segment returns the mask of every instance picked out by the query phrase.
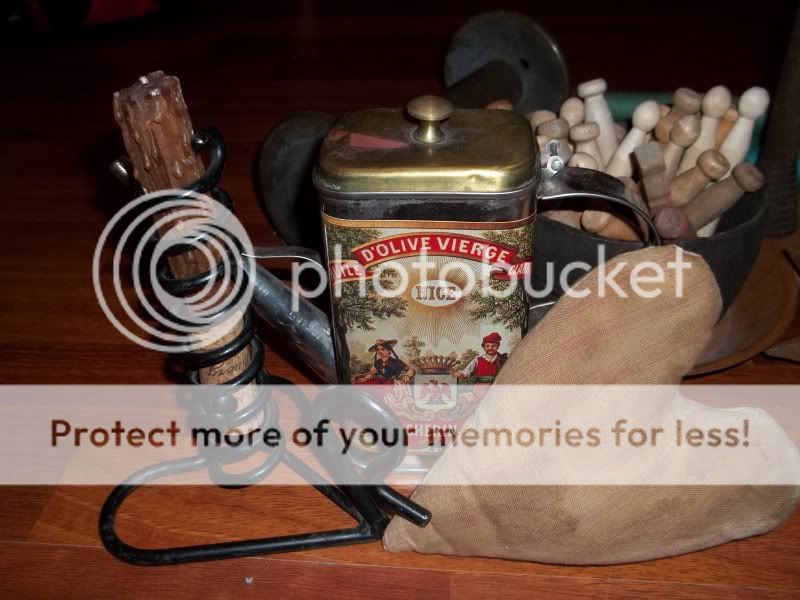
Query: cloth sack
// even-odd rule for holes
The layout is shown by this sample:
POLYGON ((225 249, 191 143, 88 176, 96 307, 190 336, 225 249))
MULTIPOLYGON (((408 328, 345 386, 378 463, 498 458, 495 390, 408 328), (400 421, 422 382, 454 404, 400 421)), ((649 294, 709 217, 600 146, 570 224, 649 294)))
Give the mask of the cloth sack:
MULTIPOLYGON (((382 539, 386 550, 501 558, 574 565, 622 563, 647 560, 699 550, 732 540, 762 534, 780 525, 794 510, 800 497, 800 487, 787 485, 478 485, 474 481, 514 481, 514 473, 524 473, 530 482, 553 466, 534 459, 528 448, 469 448, 462 444, 449 446, 412 497, 433 512, 432 522, 422 530, 401 519, 393 520, 382 539)), ((572 288, 591 291, 585 298, 564 296, 513 352, 492 388, 462 429, 479 428, 484 424, 534 422, 557 399, 498 396, 493 390, 512 384, 545 385, 603 384, 677 384, 702 355, 721 312, 721 298, 713 274, 701 256, 682 254, 692 267, 679 273, 667 267, 676 257, 676 246, 645 249, 614 258, 606 264, 605 273, 619 269, 615 280, 627 297, 615 293, 599 294, 602 276, 596 268, 572 288), (659 296, 647 298, 634 293, 629 275, 637 264, 647 261, 660 265, 666 276, 659 296)), ((756 409, 740 409, 758 428, 764 452, 745 454, 746 460, 719 460, 710 474, 732 469, 745 482, 749 474, 771 469, 792 480, 800 468, 798 450, 779 426, 765 413, 756 409)), ((673 415, 691 413, 697 423, 731 417, 730 413, 670 396, 653 399, 649 415, 666 421, 673 415)), ((573 413, 608 410, 614 403, 592 389, 564 409, 573 413)), ((647 464, 679 475, 693 449, 669 451, 647 464)), ((565 463, 572 469, 599 472, 609 465, 565 463)))

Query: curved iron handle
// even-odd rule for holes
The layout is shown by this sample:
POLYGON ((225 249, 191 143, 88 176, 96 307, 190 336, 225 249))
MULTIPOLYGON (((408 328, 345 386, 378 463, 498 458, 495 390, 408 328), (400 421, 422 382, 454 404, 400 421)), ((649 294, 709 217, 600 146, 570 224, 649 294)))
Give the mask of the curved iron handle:
MULTIPOLYGON (((650 231, 650 237, 645 243, 649 245, 661 246, 663 242, 649 213, 627 199, 624 194, 624 184, 616 178, 598 171, 576 167, 563 167, 550 177, 545 179, 539 188, 538 195, 539 201, 543 202, 573 198, 590 198, 608 201, 628 208, 644 220, 650 231)), ((552 156, 551 161, 558 158, 552 156)))
POLYGON ((242 251, 242 256, 253 258, 260 260, 281 259, 293 259, 310 262, 315 264, 324 270, 325 266, 323 261, 319 253, 312 249, 299 246, 259 246, 253 248, 252 255, 242 251))

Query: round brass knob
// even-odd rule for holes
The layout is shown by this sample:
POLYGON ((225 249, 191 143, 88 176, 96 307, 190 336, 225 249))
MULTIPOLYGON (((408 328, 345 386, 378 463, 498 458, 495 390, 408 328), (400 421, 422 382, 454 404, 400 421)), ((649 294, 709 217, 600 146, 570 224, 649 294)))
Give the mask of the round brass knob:
POLYGON ((440 126, 441 122, 450 117, 454 109, 452 102, 439 96, 427 95, 415 98, 407 104, 407 110, 410 116, 419 121, 419 128, 413 133, 416 139, 425 143, 435 143, 444 139, 444 134, 440 126))

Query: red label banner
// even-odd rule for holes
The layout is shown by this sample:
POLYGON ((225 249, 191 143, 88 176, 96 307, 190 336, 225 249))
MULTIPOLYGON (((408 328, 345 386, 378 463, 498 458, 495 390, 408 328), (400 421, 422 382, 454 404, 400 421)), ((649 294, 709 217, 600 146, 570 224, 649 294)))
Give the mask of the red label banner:
POLYGON ((334 284, 351 281, 355 281, 367 279, 371 279, 374 275, 374 271, 367 271, 357 260, 346 260, 329 261, 329 267, 330 279, 334 284))
POLYGON ((387 237, 358 246, 351 251, 355 260, 330 261, 331 279, 335 282, 351 281, 371 278, 374 273, 368 269, 377 264, 399 258, 417 256, 423 254, 434 256, 447 256, 485 263, 493 266, 492 279, 507 280, 523 279, 531 273, 530 257, 519 258, 517 250, 507 245, 476 237, 456 233, 416 232, 387 237))
POLYGON ((477 237, 454 233, 417 232, 388 237, 356 247, 351 254, 365 267, 396 258, 414 256, 424 253, 429 255, 450 256, 499 265, 508 265, 516 262, 517 252, 511 247, 477 237))

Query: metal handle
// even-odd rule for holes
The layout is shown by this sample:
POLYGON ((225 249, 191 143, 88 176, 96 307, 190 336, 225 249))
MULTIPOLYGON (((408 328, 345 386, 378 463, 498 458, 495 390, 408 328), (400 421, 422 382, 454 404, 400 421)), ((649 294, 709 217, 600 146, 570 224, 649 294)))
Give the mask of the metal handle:
MULTIPOLYGON (((550 177, 545 179, 539 189, 538 196, 540 202, 544 202, 574 198, 589 198, 603 200, 626 207, 643 219, 650 231, 650 236, 645 244, 659 246, 663 243, 651 215, 640 207, 628 200, 625 196, 623 183, 616 178, 598 171, 576 167, 563 167, 550 177)), ((551 157, 551 161, 560 160, 558 156, 551 157)))
POLYGON ((258 259, 291 259, 310 262, 315 264, 324 270, 325 266, 321 258, 319 253, 312 249, 299 246, 259 246, 253 248, 252 254, 243 252, 242 256, 258 259))

